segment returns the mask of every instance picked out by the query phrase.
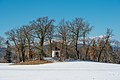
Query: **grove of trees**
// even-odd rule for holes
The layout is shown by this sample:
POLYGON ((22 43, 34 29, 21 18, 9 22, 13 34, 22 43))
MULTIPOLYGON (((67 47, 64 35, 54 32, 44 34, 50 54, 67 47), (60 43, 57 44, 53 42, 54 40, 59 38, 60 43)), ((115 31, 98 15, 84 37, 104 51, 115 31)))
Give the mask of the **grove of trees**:
MULTIPOLYGON (((63 19, 58 23, 60 24, 55 25, 55 21, 54 19, 50 19, 47 17, 42 17, 32 21, 27 25, 24 25, 19 28, 14 29, 10 30, 5 33, 7 37, 7 41, 9 41, 9 45, 7 42, 6 54, 7 56, 10 52, 12 55, 12 59, 8 59, 6 60, 9 62, 12 60, 16 62, 23 62, 31 60, 36 60, 34 59, 43 60, 45 56, 46 57, 51 57, 52 49, 56 47, 60 49, 61 53, 61 54, 64 58, 64 60, 69 59, 88 60, 101 62, 120 63, 120 42, 115 41, 111 41, 112 34, 112 30, 111 29, 107 29, 106 32, 103 37, 93 38, 88 37, 93 28, 89 23, 82 18, 76 18, 70 21, 66 21, 63 19), (117 44, 117 47, 116 48, 111 45, 112 43, 117 44)), ((0 41, 2 41, 2 38, 0 38, 1 39, 0 41)))

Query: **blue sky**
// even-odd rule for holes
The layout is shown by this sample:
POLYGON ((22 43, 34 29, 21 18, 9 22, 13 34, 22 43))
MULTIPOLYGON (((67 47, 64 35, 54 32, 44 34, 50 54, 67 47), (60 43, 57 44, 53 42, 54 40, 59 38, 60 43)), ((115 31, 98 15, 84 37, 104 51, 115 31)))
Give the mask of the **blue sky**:
POLYGON ((112 37, 115 39, 120 40, 120 0, 0 0, 0 36, 5 37, 4 33, 9 30, 14 28, 19 27, 26 24, 29 24, 29 20, 30 21, 34 20, 39 17, 47 16, 56 20, 56 23, 58 23, 61 19, 70 20, 74 19, 76 17, 81 17, 83 18, 90 23, 94 27, 90 35, 88 36, 98 36, 104 34, 107 28, 111 28, 113 31, 114 36, 112 37))

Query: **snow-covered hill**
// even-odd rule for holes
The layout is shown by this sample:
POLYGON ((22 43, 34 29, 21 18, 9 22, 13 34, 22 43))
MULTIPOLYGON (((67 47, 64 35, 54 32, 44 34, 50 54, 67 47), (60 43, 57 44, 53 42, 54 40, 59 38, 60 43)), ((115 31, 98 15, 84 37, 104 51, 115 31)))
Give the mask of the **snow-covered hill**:
POLYGON ((0 80, 120 80, 120 65, 116 64, 109 64, 93 62, 86 62, 78 61, 80 62, 75 61, 77 62, 59 62, 46 64, 38 65, 12 65, 6 64, 4 63, 0 64, 0 80))

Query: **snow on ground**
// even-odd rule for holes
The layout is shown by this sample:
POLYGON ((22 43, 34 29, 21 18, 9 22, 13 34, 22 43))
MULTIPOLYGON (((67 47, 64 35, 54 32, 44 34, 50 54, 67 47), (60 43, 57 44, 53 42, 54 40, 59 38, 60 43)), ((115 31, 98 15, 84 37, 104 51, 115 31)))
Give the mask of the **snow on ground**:
POLYGON ((93 62, 86 62, 81 61, 77 62, 59 62, 46 64, 36 65, 12 65, 4 63, 0 64, 0 80, 120 80, 120 65, 116 64, 109 64, 93 62))

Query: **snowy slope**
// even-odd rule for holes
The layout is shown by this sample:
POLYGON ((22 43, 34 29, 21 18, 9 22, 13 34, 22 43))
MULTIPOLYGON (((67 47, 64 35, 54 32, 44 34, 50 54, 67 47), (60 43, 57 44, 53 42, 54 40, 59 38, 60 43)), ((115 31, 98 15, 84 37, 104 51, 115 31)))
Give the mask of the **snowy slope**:
POLYGON ((0 80, 120 80, 120 65, 116 64, 109 64, 93 62, 58 62, 54 63, 38 65, 14 65, 4 64, 0 64, 0 80))

